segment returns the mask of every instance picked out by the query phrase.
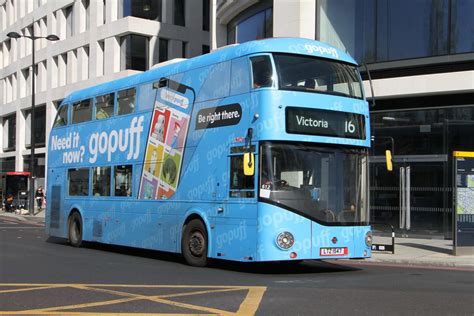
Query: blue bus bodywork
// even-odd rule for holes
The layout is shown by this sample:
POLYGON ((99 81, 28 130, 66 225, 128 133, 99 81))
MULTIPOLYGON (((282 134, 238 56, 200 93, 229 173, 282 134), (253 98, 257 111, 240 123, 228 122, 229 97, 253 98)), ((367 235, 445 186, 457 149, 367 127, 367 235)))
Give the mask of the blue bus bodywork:
POLYGON ((273 56, 302 56, 354 66, 355 62, 350 56, 326 44, 304 39, 268 39, 233 46, 205 55, 72 93, 62 101, 67 121, 52 128, 49 141, 47 183, 48 202, 46 217, 48 235, 70 238, 70 215, 75 212, 80 214, 82 225, 80 231, 82 240, 180 253, 183 248, 182 238, 185 225, 195 218, 203 222, 207 238, 207 257, 245 262, 335 258, 370 258, 370 228, 367 223, 366 168, 367 149, 370 145, 369 110, 363 95, 355 98, 328 93, 314 93, 289 89, 283 83, 273 56), (332 124, 330 119, 315 120, 320 110, 323 116, 335 114, 333 121, 339 120, 337 113, 350 113, 364 122, 354 127, 346 122, 346 131, 357 128, 358 137, 345 137, 341 131, 317 132, 318 125, 332 124), (251 57, 269 56, 274 70, 271 87, 253 88, 251 57), (251 151, 255 156, 255 176, 243 176, 239 167, 243 153, 251 151), (99 96, 113 95, 113 111, 109 118, 98 118, 99 96), (287 178, 280 189, 272 181, 264 182, 262 170, 269 162, 271 172, 287 178), (121 92, 134 90, 133 103, 127 103, 131 113, 120 114, 121 92), (312 152, 319 165, 306 168, 305 151, 312 152), (346 179, 351 169, 358 184, 345 192, 352 178, 333 183, 334 178, 346 179), (349 220, 337 220, 351 206, 358 215, 349 220), (319 203, 333 206, 318 214, 309 208, 319 203), (303 169, 294 170, 289 166, 292 159, 303 169), (353 196, 359 201, 348 206, 343 204, 353 196), (82 122, 72 123, 87 115, 92 117, 82 122), (290 158, 289 154, 294 152, 303 154, 290 158), (301 206, 294 201, 307 199, 301 206), (289 237, 290 248, 283 246, 289 237), (341 200, 332 204, 326 200, 341 200), (295 123, 289 123, 290 114, 295 123), (323 180, 315 179, 317 173, 323 180))

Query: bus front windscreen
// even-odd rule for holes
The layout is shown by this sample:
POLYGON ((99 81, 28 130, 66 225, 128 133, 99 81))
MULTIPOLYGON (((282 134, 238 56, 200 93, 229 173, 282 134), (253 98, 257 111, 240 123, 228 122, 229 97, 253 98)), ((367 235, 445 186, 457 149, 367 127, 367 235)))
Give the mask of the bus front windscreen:
POLYGON ((317 58, 301 55, 279 54, 274 54, 274 58, 279 80, 279 88, 282 90, 289 90, 329 94, 359 99, 363 98, 361 81, 356 66, 326 59, 317 58))
POLYGON ((261 160, 259 192, 260 200, 279 206, 323 224, 336 225, 367 224, 367 210, 366 190, 367 184, 367 151, 363 149, 356 149, 339 146, 324 147, 311 144, 276 143, 264 142, 261 147, 261 160))

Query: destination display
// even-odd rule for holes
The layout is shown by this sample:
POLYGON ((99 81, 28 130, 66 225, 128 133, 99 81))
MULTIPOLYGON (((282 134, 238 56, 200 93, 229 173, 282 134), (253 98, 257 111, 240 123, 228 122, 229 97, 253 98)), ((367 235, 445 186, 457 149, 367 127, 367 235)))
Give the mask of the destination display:
POLYGON ((286 133, 339 137, 343 138, 362 139, 366 139, 365 126, 365 119, 364 115, 359 114, 335 111, 294 107, 286 107, 286 133))

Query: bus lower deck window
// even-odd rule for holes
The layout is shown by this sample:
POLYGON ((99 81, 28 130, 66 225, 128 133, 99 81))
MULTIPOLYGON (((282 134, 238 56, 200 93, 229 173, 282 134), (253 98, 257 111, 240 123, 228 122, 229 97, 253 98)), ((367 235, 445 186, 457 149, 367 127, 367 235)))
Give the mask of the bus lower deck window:
POLYGON ((111 169, 110 167, 97 167, 93 168, 93 196, 110 196, 111 169))
POLYGON ((68 178, 69 196, 89 196, 89 168, 80 168, 78 169, 72 169, 68 170, 68 178))
POLYGON ((117 196, 127 196, 127 197, 132 195, 132 165, 125 165, 123 166, 116 166, 114 176, 115 182, 115 186, 114 195, 117 196))

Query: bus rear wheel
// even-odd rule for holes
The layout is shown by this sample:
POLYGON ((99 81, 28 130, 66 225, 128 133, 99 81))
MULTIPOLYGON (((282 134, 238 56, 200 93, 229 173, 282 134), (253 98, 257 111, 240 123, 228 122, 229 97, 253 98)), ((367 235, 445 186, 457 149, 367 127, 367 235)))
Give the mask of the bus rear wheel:
POLYGON ((206 229, 202 221, 198 219, 194 219, 187 223, 184 228, 181 244, 182 253, 187 263, 192 266, 202 267, 206 266, 207 262, 208 238, 206 229))
POLYGON ((69 218, 68 225, 68 236, 70 245, 74 247, 80 247, 82 243, 82 229, 83 229, 81 216, 78 212, 74 212, 69 218))

